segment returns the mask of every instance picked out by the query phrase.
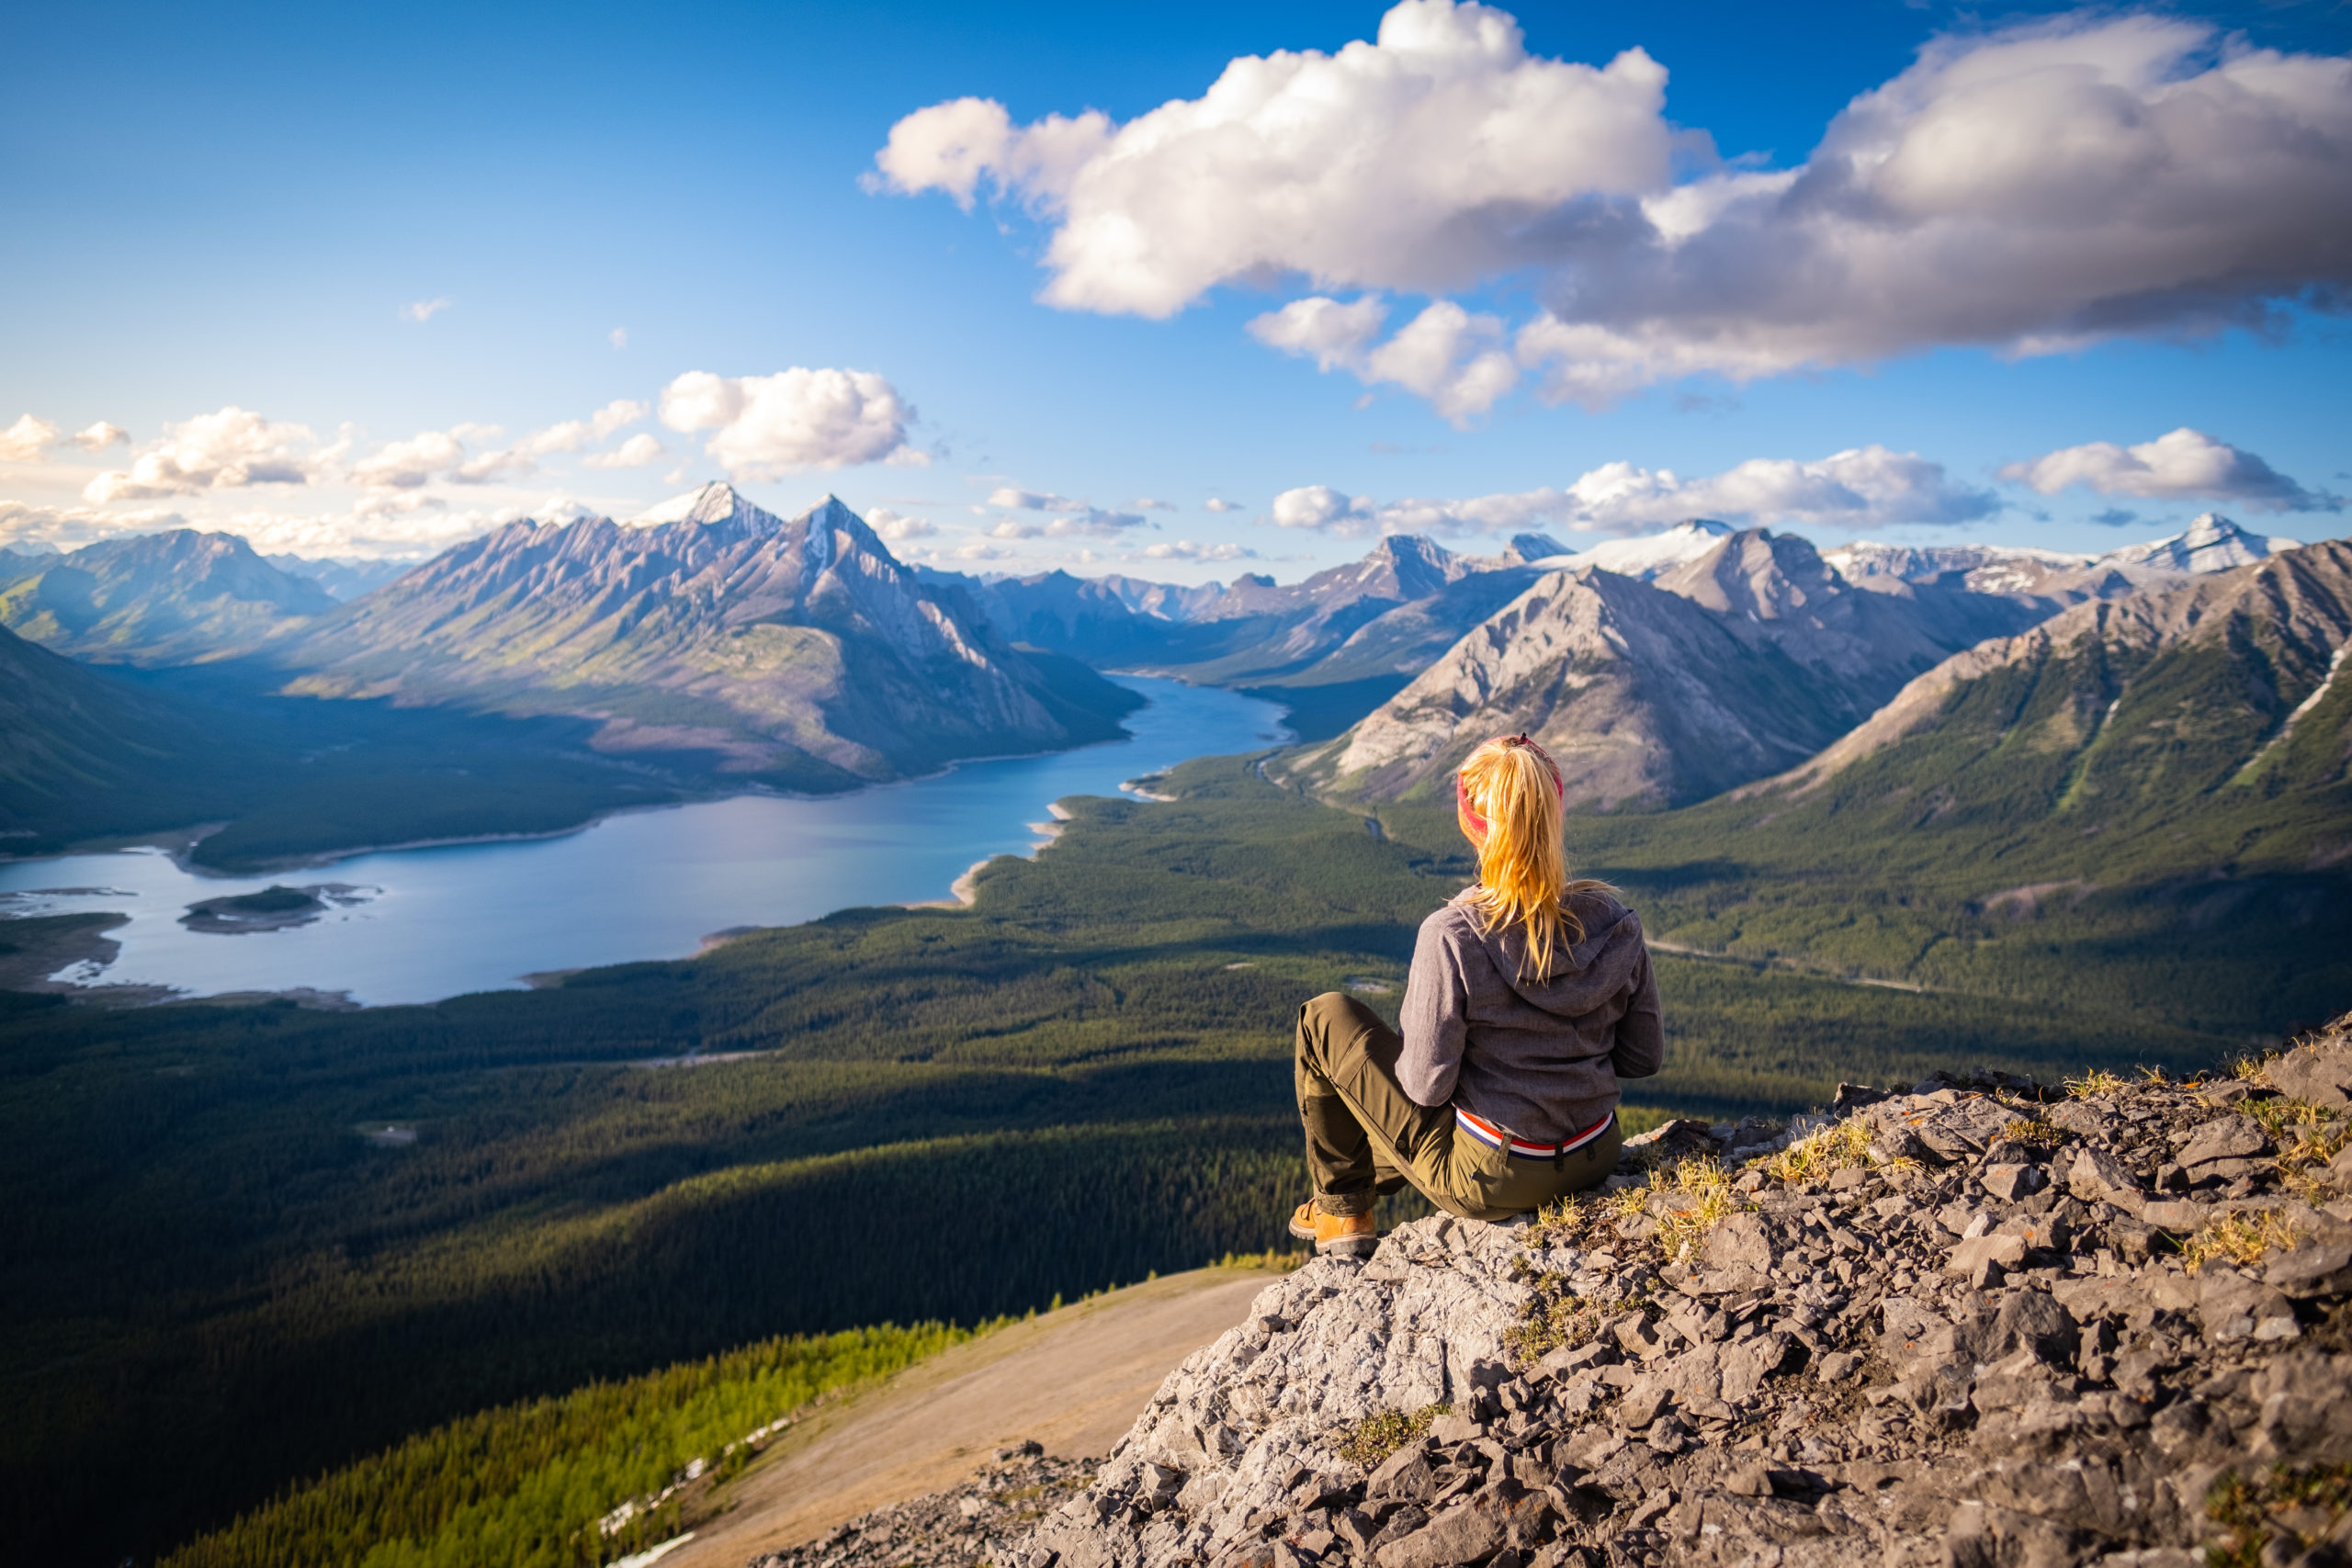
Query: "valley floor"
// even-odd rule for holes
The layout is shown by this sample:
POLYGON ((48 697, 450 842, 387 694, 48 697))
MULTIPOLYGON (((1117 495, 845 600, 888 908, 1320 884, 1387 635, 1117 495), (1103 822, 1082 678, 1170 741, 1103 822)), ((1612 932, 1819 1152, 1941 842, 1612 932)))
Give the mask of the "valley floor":
POLYGON ((944 1352, 873 1390, 811 1416, 711 1499, 720 1515, 661 1559, 665 1568, 737 1568, 761 1555, 810 1540, 862 1513, 953 1486, 985 1463, 997 1447, 1035 1439, 1052 1456, 1094 1459, 1107 1453, 1148 1404, 1170 1370, 1241 1319, 1249 1303, 1275 1275, 1258 1268, 1209 1268, 1177 1274, 1111 1292, 1022 1321, 944 1352))

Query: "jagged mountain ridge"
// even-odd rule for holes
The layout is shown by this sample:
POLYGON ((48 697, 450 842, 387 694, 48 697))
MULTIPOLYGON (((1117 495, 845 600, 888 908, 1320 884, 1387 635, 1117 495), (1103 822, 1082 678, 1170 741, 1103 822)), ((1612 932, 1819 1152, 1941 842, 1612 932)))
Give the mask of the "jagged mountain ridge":
POLYGON ((1602 808, 1693 802, 1773 770, 1770 758, 1808 756, 1860 721, 1905 681, 1974 638, 1917 614, 1897 597, 1853 590, 1803 537, 1758 529, 1735 534, 1648 583, 1585 566, 1553 571, 1480 626, 1340 739, 1288 765, 1290 773, 1348 798, 1394 799, 1448 772, 1479 739, 1507 730, 1535 734, 1562 764, 1571 804, 1602 808))
POLYGON ((600 518, 557 525, 518 521, 455 548, 333 615, 272 653, 292 693, 328 697, 379 696, 509 713, 562 713, 597 719, 599 750, 699 760, 718 771, 805 787, 835 787, 930 770, 959 757, 1052 749, 1110 737, 1134 697, 1072 662, 1016 650, 966 604, 924 585, 848 507, 832 498, 796 520, 779 519, 717 483, 628 525, 600 518))
POLYGON ((0 592, 0 625, 54 651, 96 662, 149 667, 196 662, 246 653, 298 629, 304 622, 335 608, 334 597, 311 579, 289 574, 258 556, 238 535, 175 529, 99 541, 62 555, 18 558, 0 592))
POLYGON ((1898 789, 1950 810, 2007 802, 2041 813, 2129 811, 2141 803, 2189 801, 2233 784, 2266 793, 2343 787, 2352 762, 2352 681, 2343 674, 2352 639, 2352 542, 2330 541, 2289 550, 2230 570, 2167 581, 2133 595, 2082 604, 2024 633, 1966 649, 1913 681, 1868 721, 1795 770, 1748 791, 1807 795, 1857 769, 1869 775, 1852 786, 1876 795, 1898 789))

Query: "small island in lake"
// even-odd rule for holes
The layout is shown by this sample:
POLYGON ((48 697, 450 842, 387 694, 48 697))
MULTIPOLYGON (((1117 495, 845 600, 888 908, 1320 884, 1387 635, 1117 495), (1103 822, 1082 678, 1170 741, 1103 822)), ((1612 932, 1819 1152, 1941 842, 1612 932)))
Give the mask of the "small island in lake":
POLYGON ((219 934, 237 934, 284 929, 309 923, 331 908, 364 902, 375 890, 338 883, 300 887, 273 885, 257 892, 207 899, 189 906, 179 921, 193 931, 219 934))

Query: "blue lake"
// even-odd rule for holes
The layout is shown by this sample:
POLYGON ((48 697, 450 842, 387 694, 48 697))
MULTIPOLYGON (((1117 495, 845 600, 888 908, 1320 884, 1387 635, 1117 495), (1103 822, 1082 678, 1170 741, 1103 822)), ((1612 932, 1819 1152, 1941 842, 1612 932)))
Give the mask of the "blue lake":
POLYGON ((1121 679, 1149 700, 1125 722, 1133 739, 1051 755, 967 763, 933 777, 817 800, 751 795, 614 816, 561 838, 373 852, 261 877, 227 877, 187 871, 161 850, 131 850, 0 864, 0 914, 20 916, 107 909, 130 917, 108 934, 120 947, 110 963, 80 964, 55 976, 76 984, 164 987, 190 996, 303 989, 343 994, 368 1005, 426 1001, 466 992, 518 987, 532 974, 694 953, 707 936, 735 927, 799 923, 846 907, 945 899, 957 877, 983 858, 1034 851, 1050 803, 1067 795, 1116 794, 1121 784, 1194 756, 1252 751, 1286 738, 1276 705, 1161 680, 1121 679), (192 929, 180 919, 198 902, 275 885, 342 888, 308 924, 223 933, 192 929))

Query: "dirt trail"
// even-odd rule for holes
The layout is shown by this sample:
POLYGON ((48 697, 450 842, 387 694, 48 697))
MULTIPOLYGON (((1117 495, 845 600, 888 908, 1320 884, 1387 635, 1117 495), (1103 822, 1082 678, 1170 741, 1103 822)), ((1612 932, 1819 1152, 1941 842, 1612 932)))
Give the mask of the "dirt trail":
POLYGON ((1164 1278, 1052 1312, 953 1349, 793 1428, 725 1491, 722 1515, 662 1558, 662 1568, 741 1568, 758 1554, 808 1540, 871 1508, 944 1489, 971 1473, 1001 1444, 1034 1438, 1056 1456, 1105 1455, 1142 1411, 1167 1374, 1186 1356, 1241 1322, 1249 1302, 1276 1276, 1254 1269, 1206 1269, 1164 1278))

